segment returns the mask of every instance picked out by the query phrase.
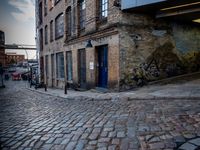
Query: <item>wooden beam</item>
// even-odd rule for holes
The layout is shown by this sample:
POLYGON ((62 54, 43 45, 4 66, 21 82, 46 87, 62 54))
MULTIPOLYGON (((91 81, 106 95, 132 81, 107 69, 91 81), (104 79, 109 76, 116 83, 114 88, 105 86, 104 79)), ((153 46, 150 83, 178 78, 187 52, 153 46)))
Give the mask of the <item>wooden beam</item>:
POLYGON ((200 12, 200 8, 192 8, 194 9, 180 10, 179 10, 171 12, 161 12, 161 10, 158 14, 157 12, 156 18, 162 18, 166 17, 175 16, 186 14, 195 13, 196 12, 200 12))

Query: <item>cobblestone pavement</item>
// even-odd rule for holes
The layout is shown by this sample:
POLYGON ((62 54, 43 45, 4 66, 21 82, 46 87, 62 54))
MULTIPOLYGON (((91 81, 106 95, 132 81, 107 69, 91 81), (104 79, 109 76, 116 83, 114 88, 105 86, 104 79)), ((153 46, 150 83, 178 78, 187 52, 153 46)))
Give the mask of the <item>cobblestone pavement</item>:
POLYGON ((64 149, 69 150, 73 149, 80 150, 93 150, 97 149, 102 150, 112 150, 116 149, 127 150, 135 150, 139 149, 146 150, 150 149, 154 150, 163 149, 170 149, 191 150, 200 149, 200 100, 132 100, 134 101, 120 100, 113 101, 107 100, 103 101, 79 100, 69 100, 46 95, 28 90, 24 88, 24 83, 20 81, 14 82, 7 82, 7 89, 0 89, 0 137, 1 149, 5 150, 9 149, 30 150, 36 150, 40 149, 45 150, 60 150, 64 149))

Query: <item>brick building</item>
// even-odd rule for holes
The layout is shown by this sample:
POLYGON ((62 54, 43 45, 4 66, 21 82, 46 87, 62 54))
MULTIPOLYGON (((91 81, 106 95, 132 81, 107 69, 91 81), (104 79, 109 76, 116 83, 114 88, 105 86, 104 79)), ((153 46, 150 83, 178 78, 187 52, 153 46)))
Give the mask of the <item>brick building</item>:
POLYGON ((143 0, 139 2, 132 0, 62 0, 38 0, 36 3, 38 43, 40 52, 40 63, 42 79, 49 86, 53 86, 63 88, 67 81, 77 85, 81 88, 89 88, 100 87, 118 90, 133 87, 136 83, 134 76, 139 72, 141 76, 151 80, 155 80, 181 74, 199 70, 200 33, 198 21, 199 11, 199 3, 192 1, 181 1, 177 0, 173 3, 166 0, 148 1, 143 0), (178 12, 183 11, 180 15, 178 12))
POLYGON ((0 31, 0 66, 3 65, 1 66, 5 66, 6 61, 5 48, 4 49, 5 41, 5 35, 3 31, 0 31))
POLYGON ((25 60, 25 56, 24 55, 20 55, 15 53, 6 53, 6 65, 16 64, 20 62, 23 62, 25 60))

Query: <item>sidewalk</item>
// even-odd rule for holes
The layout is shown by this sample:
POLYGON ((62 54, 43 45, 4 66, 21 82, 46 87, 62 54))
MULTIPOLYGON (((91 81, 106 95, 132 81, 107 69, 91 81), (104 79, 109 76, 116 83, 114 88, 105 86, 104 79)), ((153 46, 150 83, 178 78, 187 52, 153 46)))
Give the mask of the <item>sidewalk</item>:
POLYGON ((200 79, 196 80, 195 80, 183 83, 176 84, 158 85, 152 85, 140 88, 132 91, 124 92, 101 93, 95 90, 84 91, 84 92, 80 91, 68 90, 66 95, 65 93, 64 95, 64 90, 60 89, 58 89, 48 88, 46 92, 45 92, 44 88, 35 90, 34 88, 27 88, 28 90, 35 91, 53 96, 56 96, 68 99, 74 100, 78 99, 87 100, 151 100, 172 99, 195 99, 200 100, 200 79))

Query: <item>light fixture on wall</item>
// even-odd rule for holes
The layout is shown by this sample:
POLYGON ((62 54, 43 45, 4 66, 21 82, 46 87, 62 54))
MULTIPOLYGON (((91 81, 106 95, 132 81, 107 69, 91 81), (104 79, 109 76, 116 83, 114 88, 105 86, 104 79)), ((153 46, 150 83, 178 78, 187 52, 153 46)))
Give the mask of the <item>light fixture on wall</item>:
POLYGON ((86 48, 92 48, 93 46, 90 39, 87 41, 86 48))
POLYGON ((195 19, 197 20, 193 20, 193 22, 200 23, 200 19, 195 19))

